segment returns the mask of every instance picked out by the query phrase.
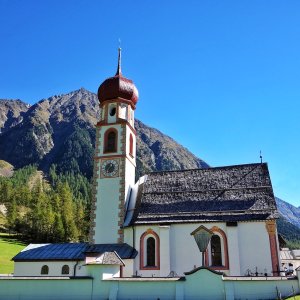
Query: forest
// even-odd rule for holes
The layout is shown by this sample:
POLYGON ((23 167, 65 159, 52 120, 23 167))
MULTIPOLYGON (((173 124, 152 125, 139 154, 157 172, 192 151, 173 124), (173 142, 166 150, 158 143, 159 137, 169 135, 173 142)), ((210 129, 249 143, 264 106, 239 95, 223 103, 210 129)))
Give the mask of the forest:
POLYGON ((87 241, 91 196, 91 186, 87 178, 78 173, 68 172, 64 174, 58 174, 55 165, 51 165, 49 173, 45 179, 43 173, 38 171, 36 166, 30 165, 13 172, 12 177, 0 177, 0 204, 4 204, 6 211, 6 216, 4 224, 2 224, 2 230, 6 230, 11 233, 18 233, 23 240, 39 243, 45 242, 87 241))

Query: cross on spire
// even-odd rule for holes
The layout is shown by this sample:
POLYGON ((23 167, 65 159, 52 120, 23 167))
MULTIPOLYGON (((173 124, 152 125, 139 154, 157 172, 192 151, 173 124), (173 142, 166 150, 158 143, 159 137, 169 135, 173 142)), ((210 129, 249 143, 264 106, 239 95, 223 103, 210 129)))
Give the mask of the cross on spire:
POLYGON ((118 50, 119 54, 118 52, 118 64, 117 71, 115 76, 120 76, 122 75, 121 68, 121 47, 119 47, 118 50))

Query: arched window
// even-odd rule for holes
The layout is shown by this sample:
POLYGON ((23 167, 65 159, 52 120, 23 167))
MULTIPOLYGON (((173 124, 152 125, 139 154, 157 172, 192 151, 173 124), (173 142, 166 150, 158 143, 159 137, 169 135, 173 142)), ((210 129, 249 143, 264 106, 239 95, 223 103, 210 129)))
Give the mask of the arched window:
POLYGON ((132 134, 130 134, 129 141, 129 153, 133 158, 133 138, 132 134))
POLYGON ((159 236, 151 229, 149 229, 141 235, 140 242, 140 269, 143 270, 159 270, 160 268, 160 243, 159 236))
POLYGON ((154 237, 149 237, 146 242, 147 252, 146 261, 148 262, 146 263, 147 267, 154 267, 155 265, 155 241, 154 237))
POLYGON ((41 269, 41 274, 43 275, 47 275, 49 272, 49 267, 47 265, 43 265, 41 269))
POLYGON ((217 235, 213 235, 211 239, 211 265, 214 266, 222 266, 222 256, 221 241, 220 237, 217 235))
POLYGON ((63 265, 62 270, 62 274, 65 275, 69 274, 69 266, 67 265, 63 265))
POLYGON ((218 270, 229 270, 229 264, 228 247, 227 238, 225 232, 217 226, 213 226, 210 230, 214 233, 212 237, 205 253, 205 265, 208 266, 213 269, 218 270))
POLYGON ((114 129, 110 129, 105 132, 104 143, 104 153, 116 152, 117 150, 117 131, 114 129))

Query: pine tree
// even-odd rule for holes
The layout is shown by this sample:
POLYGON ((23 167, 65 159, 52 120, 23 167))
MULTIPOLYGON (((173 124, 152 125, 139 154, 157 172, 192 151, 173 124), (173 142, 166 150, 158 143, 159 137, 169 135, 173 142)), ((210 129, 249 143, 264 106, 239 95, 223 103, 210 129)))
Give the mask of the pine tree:
POLYGON ((65 233, 65 240, 70 241, 77 241, 78 239, 78 231, 76 226, 75 221, 74 207, 72 199, 72 194, 68 184, 66 183, 62 184, 58 187, 58 191, 60 196, 62 200, 62 219, 64 227, 65 233))
POLYGON ((14 197, 13 197, 11 201, 11 203, 9 203, 7 213, 7 217, 8 225, 10 230, 15 230, 17 218, 18 217, 16 201, 14 197))

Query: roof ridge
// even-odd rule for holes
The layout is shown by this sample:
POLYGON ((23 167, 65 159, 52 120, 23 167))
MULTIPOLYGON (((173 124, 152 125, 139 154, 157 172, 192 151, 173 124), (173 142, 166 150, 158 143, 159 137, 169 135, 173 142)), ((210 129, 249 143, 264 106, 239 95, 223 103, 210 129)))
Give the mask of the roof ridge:
MULTIPOLYGON (((142 193, 145 195, 150 194, 160 194, 185 193, 201 193, 209 191, 209 192, 214 191, 227 191, 242 190, 251 189, 249 190, 259 189, 263 189, 270 188, 271 185, 266 186, 265 184, 264 186, 250 187, 242 187, 234 188, 228 187, 230 188, 215 189, 197 190, 189 190, 171 191, 160 191, 150 192, 146 192, 142 193)), ((214 198, 213 200, 215 200, 214 198)))
POLYGON ((160 173, 166 173, 179 172, 196 171, 201 171, 218 169, 222 169, 239 167, 250 166, 267 165, 266 161, 262 163, 257 163, 239 164, 235 165, 219 166, 215 167, 199 168, 188 169, 178 170, 169 170, 153 171, 146 174, 147 175, 155 174, 160 173))

